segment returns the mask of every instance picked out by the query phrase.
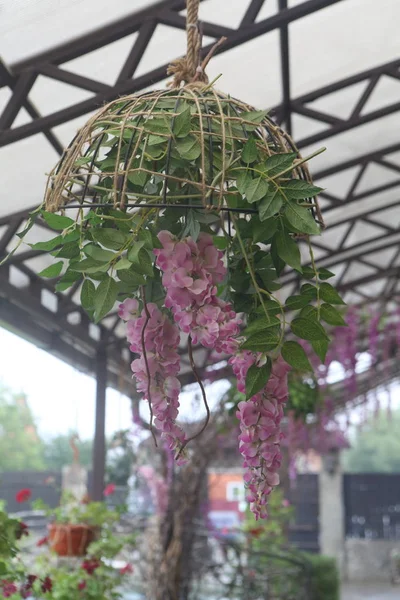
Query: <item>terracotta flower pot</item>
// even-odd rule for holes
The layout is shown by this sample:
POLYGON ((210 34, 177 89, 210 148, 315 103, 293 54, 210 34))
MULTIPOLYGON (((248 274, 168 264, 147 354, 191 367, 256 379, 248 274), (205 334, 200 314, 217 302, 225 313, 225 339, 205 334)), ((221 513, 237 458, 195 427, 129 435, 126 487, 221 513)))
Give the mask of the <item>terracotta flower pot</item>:
POLYGON ((90 543, 96 539, 96 529, 84 524, 66 524, 54 523, 49 526, 49 545, 54 552, 60 556, 84 556, 90 543))

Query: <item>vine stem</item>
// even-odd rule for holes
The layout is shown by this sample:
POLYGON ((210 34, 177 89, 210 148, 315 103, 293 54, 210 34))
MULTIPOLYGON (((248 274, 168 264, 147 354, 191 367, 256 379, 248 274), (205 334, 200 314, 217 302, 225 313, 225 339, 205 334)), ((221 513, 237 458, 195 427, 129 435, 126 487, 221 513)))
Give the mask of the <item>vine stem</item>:
POLYGON ((308 246, 311 264, 315 275, 316 286, 317 298, 317 309, 318 319, 320 319, 320 282, 318 272, 316 265, 315 260, 313 249, 310 241, 310 237, 308 235, 308 246))
POLYGON ((206 412, 206 418, 205 422, 199 432, 187 439, 182 447, 182 451, 185 446, 191 441, 201 435, 206 428, 209 422, 211 414, 209 406, 207 400, 205 389, 200 377, 198 373, 196 365, 194 361, 191 336, 189 334, 188 341, 188 353, 191 367, 194 375, 201 390, 202 397, 206 412))
POLYGON ((142 349, 145 362, 146 369, 148 380, 148 386, 147 391, 148 401, 150 416, 150 430, 154 440, 155 446, 158 447, 157 440, 154 432, 153 425, 153 411, 151 403, 150 384, 150 372, 145 345, 145 331, 149 321, 151 317, 147 306, 146 299, 145 290, 144 286, 141 286, 141 296, 143 303, 146 316, 146 320, 143 327, 141 334, 142 349))

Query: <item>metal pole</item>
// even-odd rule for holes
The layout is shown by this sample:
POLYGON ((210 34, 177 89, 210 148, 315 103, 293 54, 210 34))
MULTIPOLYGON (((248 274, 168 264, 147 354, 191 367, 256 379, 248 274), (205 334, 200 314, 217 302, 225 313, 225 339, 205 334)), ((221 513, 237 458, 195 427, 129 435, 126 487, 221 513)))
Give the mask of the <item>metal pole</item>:
POLYGON ((92 494, 93 500, 98 501, 103 500, 106 452, 105 435, 106 396, 107 378, 107 357, 105 344, 103 344, 97 349, 96 362, 96 380, 97 384, 96 389, 95 426, 94 444, 93 449, 93 471, 92 494))

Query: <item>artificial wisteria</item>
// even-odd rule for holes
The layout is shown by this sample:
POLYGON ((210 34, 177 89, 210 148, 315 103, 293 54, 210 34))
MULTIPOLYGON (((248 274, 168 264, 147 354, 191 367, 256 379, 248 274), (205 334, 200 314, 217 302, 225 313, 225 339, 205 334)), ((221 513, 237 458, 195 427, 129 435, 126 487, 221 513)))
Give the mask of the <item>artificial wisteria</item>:
MULTIPOLYGON (((131 367, 137 382, 137 389, 149 403, 155 417, 154 426, 160 430, 181 463, 185 460, 181 452, 185 444, 185 434, 175 421, 178 415, 180 384, 176 376, 180 365, 178 347, 180 338, 177 327, 195 343, 232 357, 229 361, 236 376, 238 391, 245 392, 248 367, 267 359, 262 354, 240 349, 239 333, 241 321, 230 304, 217 297, 217 286, 227 275, 223 252, 216 250, 210 235, 201 232, 197 243, 190 237, 180 240, 167 231, 161 231, 158 236, 163 248, 154 250, 156 257, 156 264, 162 273, 162 283, 166 291, 164 306, 171 311, 176 325, 154 304, 149 303, 139 312, 139 300, 130 298, 120 305, 119 316, 127 322, 127 336, 132 352, 139 354, 139 358, 133 361, 131 367)), ((268 495, 279 482, 278 470, 281 463, 280 443, 281 437, 280 425, 283 415, 283 405, 288 397, 287 376, 290 367, 281 357, 273 362, 271 375, 264 389, 246 401, 239 404, 237 413, 240 423, 239 449, 244 459, 245 481, 248 488, 248 500, 257 519, 267 517, 266 503, 268 495)))
MULTIPOLYGON (((288 390, 287 375, 290 368, 283 359, 279 358, 273 362, 271 375, 265 388, 248 400, 239 403, 237 413, 240 423, 239 449, 244 459, 245 474, 244 479, 249 491, 248 498, 251 508, 257 519, 267 517, 267 499, 273 488, 279 484, 279 477, 278 470, 281 464, 282 456, 280 450, 280 443, 282 436, 280 425, 283 417, 283 407, 288 397, 288 390)), ((238 390, 244 392, 247 372, 250 367, 263 358, 248 351, 244 351, 229 359, 237 379, 238 390)))

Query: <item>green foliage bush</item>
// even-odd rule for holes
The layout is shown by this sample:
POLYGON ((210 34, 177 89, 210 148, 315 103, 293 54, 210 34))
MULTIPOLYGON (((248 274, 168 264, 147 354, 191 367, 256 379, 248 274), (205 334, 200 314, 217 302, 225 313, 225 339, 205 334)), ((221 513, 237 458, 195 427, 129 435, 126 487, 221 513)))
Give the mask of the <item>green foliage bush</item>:
POLYGON ((326 556, 307 554, 305 557, 310 566, 311 572, 311 595, 310 600, 339 600, 340 596, 340 592, 339 575, 335 559, 326 556))

